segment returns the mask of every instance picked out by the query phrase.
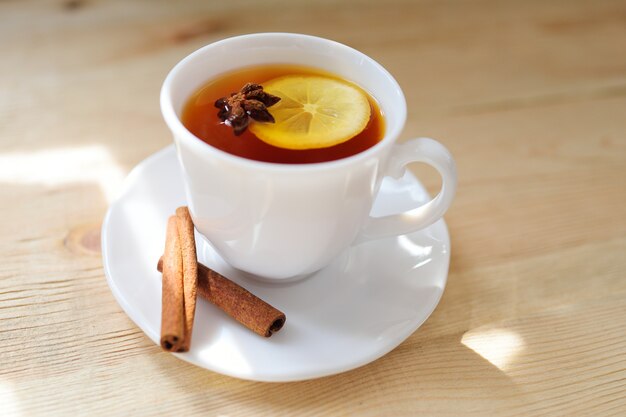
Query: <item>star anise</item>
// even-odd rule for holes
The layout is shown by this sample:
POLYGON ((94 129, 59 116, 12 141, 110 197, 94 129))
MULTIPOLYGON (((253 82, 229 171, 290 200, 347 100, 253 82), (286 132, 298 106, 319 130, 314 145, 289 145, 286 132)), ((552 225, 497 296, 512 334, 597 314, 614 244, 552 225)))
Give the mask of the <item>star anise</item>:
POLYGON ((215 103, 215 107, 219 109, 218 116, 222 122, 232 127, 234 134, 238 136, 244 132, 248 126, 250 119, 261 122, 266 122, 275 123, 274 118, 267 109, 278 102, 281 98, 263 91, 263 87, 260 84, 246 83, 239 92, 233 93, 229 96, 218 99, 215 103))

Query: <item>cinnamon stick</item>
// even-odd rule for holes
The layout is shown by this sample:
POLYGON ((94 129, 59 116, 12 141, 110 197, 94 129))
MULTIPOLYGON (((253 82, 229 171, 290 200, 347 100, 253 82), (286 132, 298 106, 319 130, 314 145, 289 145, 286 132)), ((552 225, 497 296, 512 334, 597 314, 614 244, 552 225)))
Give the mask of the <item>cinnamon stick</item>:
POLYGON ((194 233, 194 226, 189 211, 187 207, 178 207, 176 211, 177 226, 180 240, 180 247, 182 259, 183 279, 183 288, 185 327, 184 339, 182 345, 183 351, 188 351, 190 347, 192 335, 196 304, 197 278, 197 266, 198 266, 194 233))
POLYGON ((173 352, 178 352, 183 351, 184 335, 184 309, 183 286, 183 268, 180 243, 176 217, 172 216, 168 220, 166 236, 165 251, 163 256, 162 303, 161 335, 160 342, 163 349, 173 352))
MULTIPOLYGON (((283 327, 286 319, 285 314, 227 278, 202 264, 198 263, 198 272, 197 293, 202 297, 215 305, 249 329, 262 336, 269 337, 283 327)), ((157 270, 162 271, 164 262, 163 258, 158 261, 157 270)))

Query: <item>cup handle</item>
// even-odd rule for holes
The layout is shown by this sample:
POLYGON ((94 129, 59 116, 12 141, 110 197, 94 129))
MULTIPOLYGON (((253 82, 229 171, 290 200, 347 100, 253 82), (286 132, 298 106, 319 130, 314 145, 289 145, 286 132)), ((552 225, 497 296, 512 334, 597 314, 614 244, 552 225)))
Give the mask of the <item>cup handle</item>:
POLYGON ((393 147, 384 176, 390 176, 397 179, 403 175, 407 164, 414 162, 424 162, 434 167, 442 177, 442 187, 438 195, 427 203, 406 212, 377 218, 371 216, 354 243, 358 243, 381 238, 406 234, 427 227, 441 218, 449 207, 455 195, 457 184, 456 164, 450 152, 440 143, 430 138, 416 138, 393 147))

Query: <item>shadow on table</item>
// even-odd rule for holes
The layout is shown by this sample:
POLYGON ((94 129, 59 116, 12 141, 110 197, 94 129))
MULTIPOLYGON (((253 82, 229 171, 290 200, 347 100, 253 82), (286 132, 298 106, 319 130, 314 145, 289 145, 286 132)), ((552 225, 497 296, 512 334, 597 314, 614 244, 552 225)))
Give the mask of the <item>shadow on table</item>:
POLYGON ((451 413, 471 407, 487 412, 491 409, 505 409, 521 399, 520 390, 508 376, 496 366, 464 344, 458 336, 440 338, 436 340, 423 340, 418 333, 386 356, 366 366, 338 375, 307 381, 287 383, 266 383, 238 380, 199 369, 177 361, 175 373, 168 365, 164 372, 178 380, 186 395, 198 399, 194 407, 198 413, 212 411, 226 416, 246 410, 253 414, 266 412, 275 415, 297 415, 301 413, 347 413, 358 415, 374 409, 392 414, 434 410, 451 413))

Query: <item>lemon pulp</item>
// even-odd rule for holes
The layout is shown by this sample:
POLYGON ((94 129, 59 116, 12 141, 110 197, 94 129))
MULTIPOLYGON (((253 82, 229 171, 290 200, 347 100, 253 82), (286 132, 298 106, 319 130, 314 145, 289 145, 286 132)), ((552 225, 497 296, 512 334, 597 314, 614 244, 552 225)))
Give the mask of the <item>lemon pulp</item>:
POLYGON ((303 75, 288 75, 273 79, 263 84, 264 91, 282 98, 279 102, 268 109, 275 119, 275 123, 251 123, 249 129, 261 140, 271 145, 283 148, 299 150, 330 147, 346 141, 363 131, 370 120, 371 109, 367 94, 352 84, 328 77, 303 75))

